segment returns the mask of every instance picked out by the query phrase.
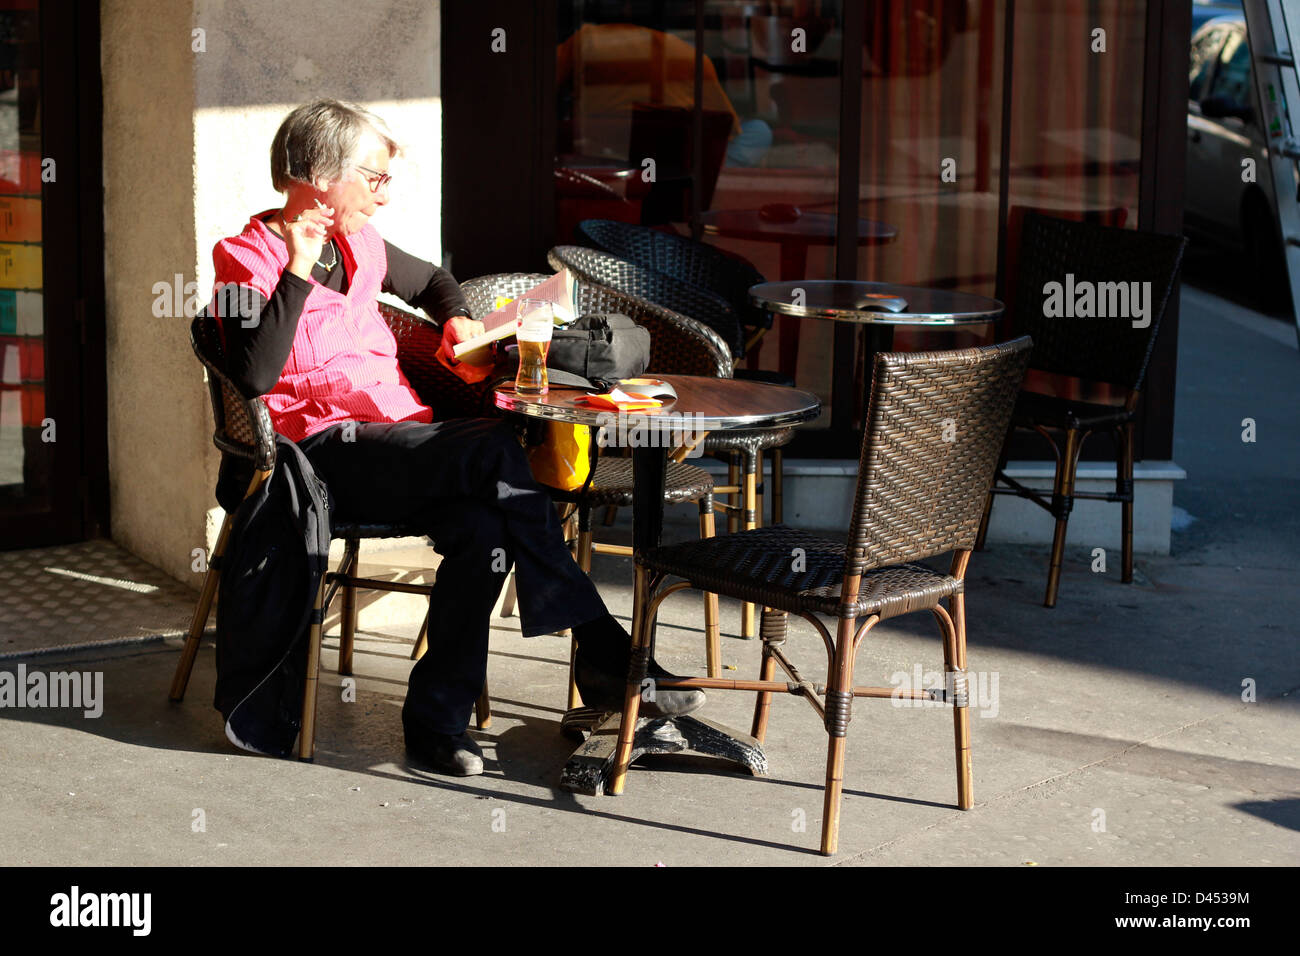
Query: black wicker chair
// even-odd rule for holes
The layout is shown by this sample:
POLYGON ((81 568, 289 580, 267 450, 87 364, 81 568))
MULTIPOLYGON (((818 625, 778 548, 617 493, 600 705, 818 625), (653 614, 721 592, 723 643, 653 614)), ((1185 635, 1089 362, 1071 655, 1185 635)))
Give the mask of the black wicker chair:
POLYGON ((533 273, 502 273, 477 277, 461 283, 461 290, 465 297, 473 318, 480 320, 495 310, 495 300, 500 296, 513 300, 551 277, 547 274, 533 273))
MULTIPOLYGON (((732 377, 734 369, 725 345, 712 330, 690 317, 634 295, 602 285, 588 276, 578 274, 580 295, 584 297, 584 311, 606 310, 623 312, 651 330, 652 350, 649 372, 697 375, 725 378, 732 377)), ((762 479, 764 451, 773 452, 773 477, 772 500, 773 523, 780 523, 783 516, 783 447, 793 439, 793 427, 710 433, 703 442, 703 453, 727 459, 729 468, 728 484, 713 487, 714 496, 727 495, 732 501, 715 503, 715 507, 727 514, 729 532, 757 527, 762 517, 765 488, 762 479)), ((755 635, 754 610, 752 603, 742 607, 741 638, 750 639, 755 635)))
POLYGON ((803 696, 823 721, 829 737, 821 844, 824 855, 836 851, 845 757, 845 739, 855 696, 953 703, 958 808, 973 806, 963 581, 981 518, 981 511, 1028 359, 1030 341, 1024 337, 1005 344, 945 352, 881 353, 876 356, 853 513, 846 541, 823 538, 781 525, 643 551, 636 556, 633 650, 614 770, 608 792, 619 795, 625 786, 658 605, 682 584, 664 585, 667 576, 684 578, 688 586, 764 605, 760 679, 747 681, 688 678, 656 681, 660 687, 741 690, 758 693, 751 734, 761 742, 765 735, 773 692, 803 696), (945 689, 854 686, 855 654, 866 635, 881 620, 921 610, 931 610, 942 632, 946 680, 945 689), (806 679, 783 651, 789 612, 812 622, 828 650, 828 677, 825 686, 806 679), (914 562, 952 552, 948 574, 914 562), (834 634, 820 621, 819 614, 837 619, 834 634), (789 680, 774 679, 778 664, 789 680), (953 436, 948 433, 952 421, 961 423, 953 436))
MULTIPOLYGON (((582 488, 571 491, 549 488, 552 499, 573 506, 571 520, 566 520, 566 536, 582 569, 590 573, 592 553, 631 555, 630 547, 594 542, 590 517, 593 507, 630 507, 633 499, 633 482, 629 458, 598 458, 592 480, 582 488)), ((623 314, 652 330, 652 343, 660 343, 662 361, 689 347, 694 330, 681 324, 676 316, 629 297, 607 294, 603 289, 579 287, 576 305, 578 313, 613 311, 623 314)), ((706 471, 677 461, 669 464, 666 480, 665 499, 666 503, 699 502, 700 511, 700 532, 703 537, 714 534, 714 481, 706 471)), ((461 286, 474 319, 480 319, 494 311, 497 296, 518 297, 550 277, 531 273, 511 273, 486 276, 468 280, 461 286)), ((716 595, 706 595, 706 656, 708 673, 715 677, 721 669, 717 600, 716 595)), ((572 664, 575 646, 570 648, 569 710, 582 706, 573 677, 572 664)), ((512 575, 502 610, 505 617, 512 613, 514 580, 512 575)), ((695 374, 708 374, 709 360, 699 360, 695 374)), ((726 349, 714 337, 707 348, 726 349)))
MULTIPOLYGON (((647 227, 605 219, 589 219, 578 223, 577 234, 579 242, 712 292, 728 302, 746 327, 757 330, 759 335, 771 327, 773 316, 751 305, 748 289, 766 280, 752 266, 725 255, 710 245, 647 227)), ((746 350, 754 343, 752 338, 746 342, 746 350)))
POLYGON ((729 302, 705 288, 600 250, 574 245, 563 245, 552 248, 548 254, 548 262, 557 271, 567 267, 580 281, 603 285, 659 304, 692 318, 713 330, 727 343, 731 355, 738 356, 743 352, 743 339, 739 318, 729 302))
POLYGON ((1123 405, 1100 404, 1022 390, 1012 416, 1012 429, 1035 430, 1050 442, 1057 462, 1051 498, 1005 475, 1005 451, 987 502, 978 545, 982 547, 995 494, 1009 494, 1028 499, 1049 512, 1056 520, 1044 605, 1053 608, 1056 603, 1069 516, 1075 499, 1103 500, 1122 504, 1122 581, 1133 580, 1133 434, 1135 415, 1146 370, 1169 298, 1173 294, 1186 239, 1177 237, 1057 218, 1029 211, 1024 217, 1012 322, 1015 333, 1032 335, 1035 346, 1030 369, 1050 374, 1121 387, 1126 391, 1123 405), (1150 283, 1149 323, 1138 328, 1130 315, 1084 318, 1045 317, 1044 286, 1050 282, 1065 283, 1067 274, 1073 275, 1076 288, 1083 282, 1093 283, 1099 297, 1104 283, 1150 283), (1084 440, 1099 430, 1110 434, 1116 447, 1116 483, 1114 492, 1083 492, 1075 489, 1077 467, 1084 440), (1063 435, 1063 448, 1054 437, 1054 432, 1063 435))
MULTIPOLYGON (((230 534, 231 516, 242 496, 229 494, 244 484, 249 495, 270 475, 275 463, 275 440, 268 410, 261 398, 246 399, 227 377, 219 323, 205 309, 191 324, 191 347, 206 370, 215 426, 213 441, 223 455, 219 493, 226 514, 209 562, 209 566, 169 694, 171 701, 183 700, 206 623, 217 593, 221 561, 230 534)), ((360 539, 417 536, 426 533, 420 528, 408 525, 373 523, 336 523, 331 529, 332 537, 345 540, 345 551, 338 571, 326 573, 315 601, 310 637, 299 749, 300 759, 311 760, 314 752, 316 700, 323 621, 336 594, 342 590, 339 674, 351 675, 357 615, 356 590, 362 588, 429 595, 433 586, 356 577, 360 539)), ((404 374, 426 402, 455 403, 455 392, 450 400, 443 391, 458 380, 434 359, 441 337, 430 321, 383 305, 381 310, 398 340, 398 358, 404 374)), ((480 730, 491 723, 487 684, 475 708, 480 730)), ((425 616, 412 657, 418 657, 425 645, 428 620, 425 616)))

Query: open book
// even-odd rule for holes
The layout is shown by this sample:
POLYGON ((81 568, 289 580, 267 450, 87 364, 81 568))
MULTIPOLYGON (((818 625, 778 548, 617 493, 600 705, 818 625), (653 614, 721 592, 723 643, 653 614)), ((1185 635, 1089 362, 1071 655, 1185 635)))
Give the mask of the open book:
MULTIPOLYGON (((569 324, 575 318, 574 307, 574 278, 567 269, 555 274, 538 285, 516 297, 550 301, 553 305, 555 325, 569 324)), ((515 334, 516 328, 516 311, 515 300, 509 300, 482 320, 485 332, 453 346, 453 357, 460 359, 468 353, 515 334)))

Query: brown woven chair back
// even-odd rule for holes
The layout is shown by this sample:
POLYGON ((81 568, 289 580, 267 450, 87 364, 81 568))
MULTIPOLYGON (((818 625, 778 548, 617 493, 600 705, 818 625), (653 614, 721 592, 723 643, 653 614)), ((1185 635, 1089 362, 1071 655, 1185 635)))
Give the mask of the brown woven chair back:
POLYGON ((1021 337, 1006 343, 963 350, 908 353, 879 353, 876 358, 846 560, 846 575, 974 547, 987 494, 1030 354, 1030 338, 1021 337))
POLYGON ((648 330, 651 336, 651 356, 647 373, 676 374, 724 378, 732 378, 733 368, 731 354, 725 342, 712 330, 691 318, 647 300, 600 284, 581 280, 576 293, 578 314, 612 312, 625 315, 648 330))
POLYGON ((473 318, 479 321, 494 311, 494 302, 498 295, 513 299, 532 289, 547 279, 549 275, 533 273, 504 273, 481 276, 461 283, 461 290, 465 296, 473 318))
POLYGON ((551 248, 547 260, 556 271, 567 267, 581 283, 594 283, 645 299, 693 319, 715 331, 727 345, 731 355, 739 355, 744 348, 739 315, 726 300, 709 290, 609 253, 580 246, 563 245, 551 248))
POLYGON ((739 314, 746 315, 754 310, 749 302, 748 291, 753 285, 763 282, 765 278, 751 266, 725 255, 709 245, 659 230, 612 220, 590 219, 579 223, 576 231, 579 242, 688 283, 708 289, 728 301, 739 314))
POLYGON ((433 409, 435 420, 458 417, 475 417, 488 413, 491 406, 489 391, 485 383, 466 383, 443 365, 437 358, 441 343, 441 333, 431 320, 379 302, 379 311, 396 339, 398 365, 423 403, 433 409))
POLYGON ((1133 390, 1140 390, 1158 330, 1173 289, 1186 243, 1185 238, 1056 218, 1029 211, 1024 218, 1017 268, 1013 325, 1015 333, 1033 337, 1032 369, 1116 385, 1133 390), (1141 292, 1144 283, 1150 283, 1145 327, 1135 327, 1133 291, 1141 292), (1060 283, 1061 315, 1046 316, 1048 283, 1060 283), (1092 305, 1079 301, 1079 292, 1091 288, 1092 305), (1076 303, 1092 314, 1079 316, 1076 303), (1104 302, 1106 316, 1098 316, 1104 302), (1071 283, 1076 295, 1069 295, 1071 283))
POLYGON ((260 470, 271 469, 275 460, 275 440, 268 410, 260 398, 248 399, 243 397, 224 372, 225 359, 220 328, 217 320, 205 309, 192 320, 190 340, 196 356, 206 369, 210 400, 215 424, 213 442, 220 451, 249 461, 260 470))

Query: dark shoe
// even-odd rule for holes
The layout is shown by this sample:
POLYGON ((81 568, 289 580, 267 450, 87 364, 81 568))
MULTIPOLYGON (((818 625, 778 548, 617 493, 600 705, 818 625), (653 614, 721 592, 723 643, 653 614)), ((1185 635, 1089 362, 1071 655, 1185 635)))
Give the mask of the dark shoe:
MULTIPOLYGON (((627 688, 627 667, 618 672, 598 668, 585 660, 580 646, 575 663, 575 682, 586 706, 595 707, 611 712, 623 711, 627 688)), ((655 687, 650 701, 643 692, 638 714, 648 717, 681 716, 699 709, 706 701, 703 691, 695 689, 663 689, 655 687)), ((652 660, 648 668, 650 679, 674 677, 652 660)))
POLYGON ((481 748, 465 733, 453 735, 427 733, 417 738, 407 737, 406 748, 408 756, 440 773, 458 776, 469 776, 482 774, 484 768, 481 748))

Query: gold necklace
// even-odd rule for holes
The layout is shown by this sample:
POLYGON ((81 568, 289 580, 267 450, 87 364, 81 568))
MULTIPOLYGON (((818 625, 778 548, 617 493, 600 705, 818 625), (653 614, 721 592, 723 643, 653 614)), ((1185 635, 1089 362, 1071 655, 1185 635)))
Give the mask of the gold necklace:
POLYGON ((333 252, 333 259, 329 264, 325 264, 318 259, 316 264, 326 270, 327 273, 331 272, 337 265, 339 260, 339 252, 337 247, 331 239, 329 245, 333 252))
MULTIPOLYGON (((326 270, 327 273, 331 272, 337 265, 339 260, 339 251, 332 238, 329 243, 334 254, 331 262, 328 264, 322 262, 318 259, 315 264, 326 270)), ((300 214, 292 220, 287 220, 284 214, 283 207, 280 211, 280 218, 287 234, 289 222, 298 222, 302 218, 300 214)))

